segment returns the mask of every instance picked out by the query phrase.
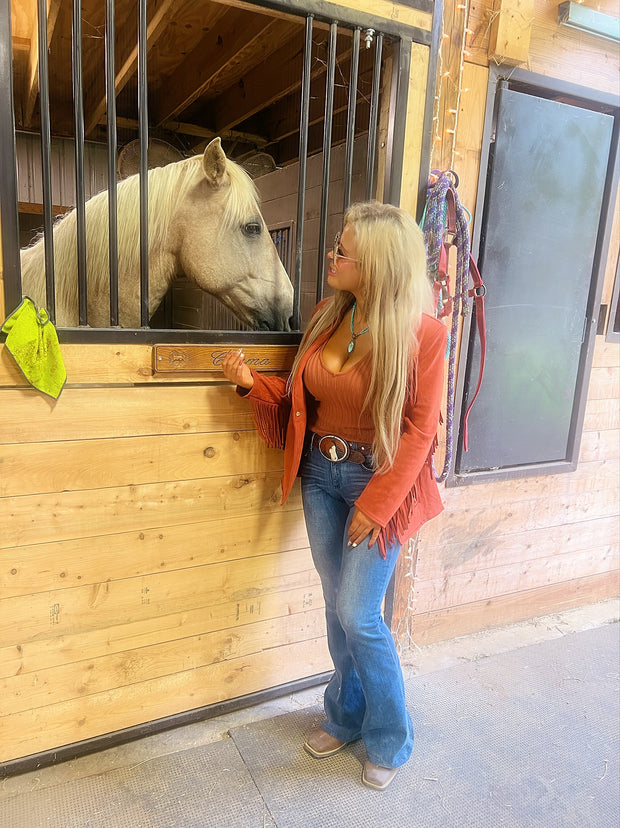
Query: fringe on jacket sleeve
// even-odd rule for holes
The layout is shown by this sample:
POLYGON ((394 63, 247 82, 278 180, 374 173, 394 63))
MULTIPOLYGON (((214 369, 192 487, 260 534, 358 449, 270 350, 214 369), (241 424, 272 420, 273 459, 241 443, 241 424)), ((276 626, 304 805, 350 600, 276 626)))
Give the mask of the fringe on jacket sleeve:
POLYGON ((259 399, 248 397, 251 408, 251 411, 255 426, 260 436, 269 447, 283 449, 285 444, 285 439, 291 404, 290 400, 287 396, 279 403, 266 402, 259 399))
MULTIPOLYGON (((377 540, 381 556, 385 559, 387 548, 397 541, 403 543, 408 534, 411 526, 414 513, 418 500, 418 484, 414 484, 386 525, 382 528, 377 540)), ((438 438, 435 436, 424 467, 433 475, 433 456, 438 444, 438 438)))
POLYGON ((381 531, 377 539, 381 556, 386 559, 386 548, 390 546, 397 541, 401 542, 406 534, 412 519, 413 514, 417 501, 417 495, 416 486, 414 485, 388 523, 381 531))

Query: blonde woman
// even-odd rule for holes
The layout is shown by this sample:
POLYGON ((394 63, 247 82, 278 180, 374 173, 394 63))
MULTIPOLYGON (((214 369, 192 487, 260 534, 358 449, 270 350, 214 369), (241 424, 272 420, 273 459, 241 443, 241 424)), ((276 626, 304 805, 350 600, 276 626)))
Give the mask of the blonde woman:
POLYGON ((335 294, 317 306, 303 338, 288 381, 255 373, 244 362, 242 352, 231 351, 223 361, 224 374, 251 403, 258 431, 270 446, 284 447, 283 503, 300 474, 305 518, 315 567, 320 575, 325 600, 328 642, 335 669, 324 695, 326 721, 305 740, 304 749, 317 759, 329 757, 361 737, 367 753, 361 781, 368 787, 383 791, 412 753, 414 735, 411 720, 406 708, 402 673, 392 636, 381 615, 382 603, 403 542, 443 509, 431 465, 443 386, 446 331, 442 323, 426 313, 431 307, 431 292, 426 275, 425 252, 421 231, 406 212, 390 205, 371 202, 353 205, 345 215, 343 232, 337 236, 329 260, 328 282, 335 294))

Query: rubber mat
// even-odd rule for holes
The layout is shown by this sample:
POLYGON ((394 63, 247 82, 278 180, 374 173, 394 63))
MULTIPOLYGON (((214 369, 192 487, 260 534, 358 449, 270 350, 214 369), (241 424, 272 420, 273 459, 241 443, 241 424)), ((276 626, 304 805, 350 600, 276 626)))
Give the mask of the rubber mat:
POLYGON ((619 824, 618 711, 619 625, 613 624, 417 677, 406 681, 407 698, 417 734, 413 755, 385 793, 368 790, 361 785, 361 768, 366 754, 360 741, 330 759, 314 760, 301 749, 306 732, 322 720, 320 707, 308 708, 230 730, 232 738, 23 794, 0 801, 0 825, 15 828, 332 828, 610 828, 619 824))
POLYGON ((618 624, 526 647, 407 681, 408 704, 417 732, 413 758, 401 768, 387 792, 374 792, 363 787, 360 780, 364 751, 361 742, 328 759, 314 760, 302 751, 304 734, 322 719, 320 709, 306 710, 232 730, 231 734, 252 775, 278 828, 354 826, 358 828, 500 828, 607 828, 618 824, 618 624))
POLYGON ((129 768, 118 769, 43 790, 21 795, 0 803, 0 825, 10 828, 140 828, 239 828, 259 827, 272 828, 274 824, 244 762, 230 738, 210 745, 160 757, 129 768))

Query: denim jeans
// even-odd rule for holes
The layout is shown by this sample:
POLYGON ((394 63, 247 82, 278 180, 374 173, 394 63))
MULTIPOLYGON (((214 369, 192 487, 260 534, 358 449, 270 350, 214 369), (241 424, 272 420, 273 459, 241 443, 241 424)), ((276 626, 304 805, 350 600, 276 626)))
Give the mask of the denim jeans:
POLYGON ((324 701, 326 720, 321 727, 340 741, 347 742, 362 738, 368 759, 375 764, 389 768, 399 767, 409 759, 413 746, 413 727, 405 705, 403 677, 393 638, 382 617, 381 606, 400 551, 398 542, 387 549, 386 559, 382 558, 377 543, 368 548, 369 536, 355 548, 347 546, 347 529, 355 508, 354 503, 372 476, 372 471, 352 462, 331 463, 315 447, 304 455, 301 468, 302 494, 306 523, 314 564, 320 576, 325 600, 328 644, 335 671, 325 691, 324 701))

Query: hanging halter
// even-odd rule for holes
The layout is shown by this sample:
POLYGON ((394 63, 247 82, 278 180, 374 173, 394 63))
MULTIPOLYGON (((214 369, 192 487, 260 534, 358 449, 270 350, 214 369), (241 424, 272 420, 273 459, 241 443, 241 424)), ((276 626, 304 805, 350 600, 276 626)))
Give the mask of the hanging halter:
POLYGON ((422 223, 427 253, 427 271, 432 283, 437 318, 442 318, 452 314, 448 354, 448 379, 446 425, 446 452, 443 471, 436 479, 439 483, 445 480, 451 467, 453 452, 456 350, 459 320, 459 315, 465 316, 469 311, 468 298, 474 296, 477 326, 480 343, 480 364, 477 388, 466 411, 463 423, 463 448, 468 451, 468 416, 481 387, 486 351, 486 332, 484 312, 484 297, 486 290, 470 251, 470 241, 468 229, 469 214, 461 204, 456 192, 459 182, 457 174, 452 169, 445 172, 432 171, 422 223), (448 267, 449 249, 453 245, 457 250, 457 262, 454 295, 450 294, 448 267), (473 288, 467 289, 469 275, 472 279, 473 288))

